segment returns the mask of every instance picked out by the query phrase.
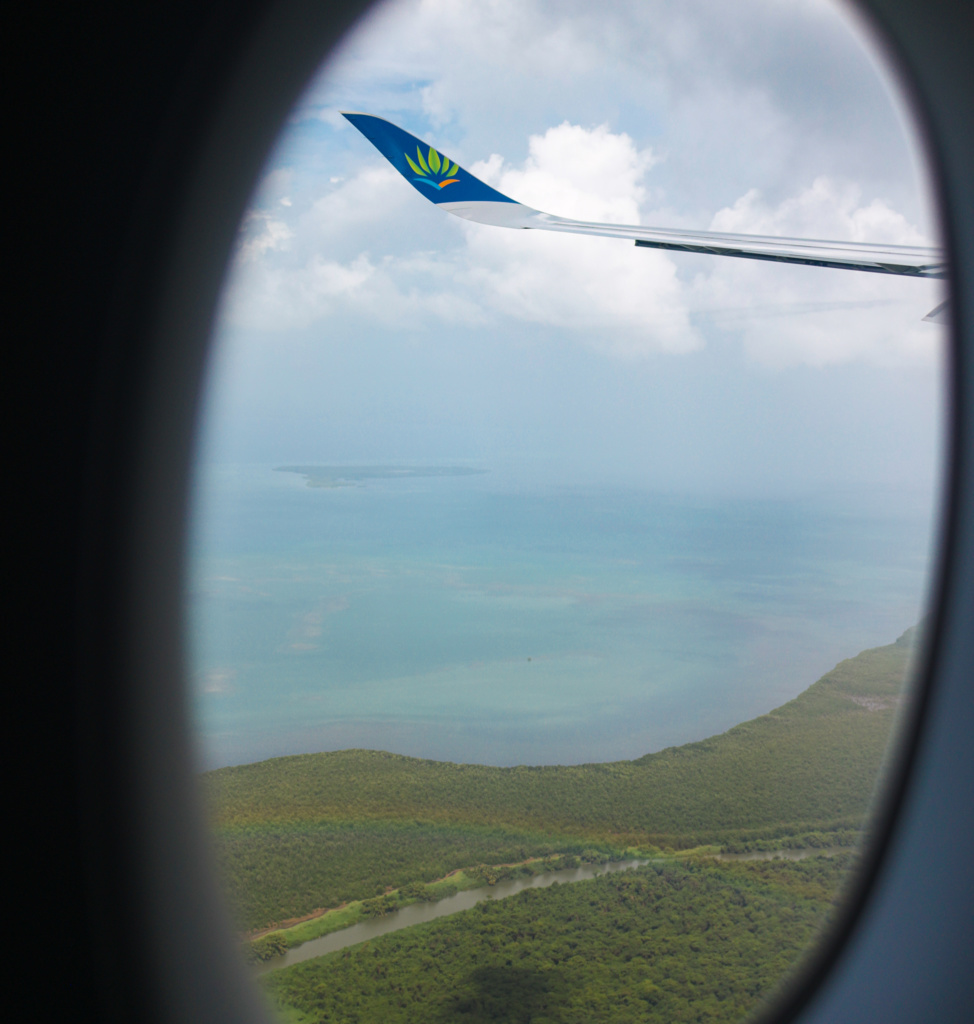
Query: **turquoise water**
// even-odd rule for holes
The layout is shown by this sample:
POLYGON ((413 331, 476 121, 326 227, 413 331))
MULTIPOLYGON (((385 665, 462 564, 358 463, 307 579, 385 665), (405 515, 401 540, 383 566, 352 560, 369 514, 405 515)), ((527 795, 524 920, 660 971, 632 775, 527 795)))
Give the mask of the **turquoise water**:
POLYGON ((628 758, 713 734, 782 704, 846 657, 894 639, 921 616, 929 581, 930 501, 893 494, 857 494, 750 500, 652 494, 630 489, 531 485, 494 470, 478 475, 363 480, 356 486, 311 489, 299 475, 250 466, 210 469, 198 489, 187 600, 193 702, 203 763, 209 767, 293 753, 363 747, 437 759, 498 764, 574 763, 628 758))

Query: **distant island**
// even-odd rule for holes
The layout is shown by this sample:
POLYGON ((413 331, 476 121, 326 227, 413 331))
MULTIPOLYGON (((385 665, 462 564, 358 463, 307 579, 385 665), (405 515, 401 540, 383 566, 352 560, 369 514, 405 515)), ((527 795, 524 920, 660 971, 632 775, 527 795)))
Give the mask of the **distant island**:
POLYGON ((336 466, 321 465, 275 467, 275 471, 293 473, 305 476, 308 487, 323 488, 334 488, 359 486, 367 480, 442 477, 454 477, 486 474, 487 470, 462 466, 381 465, 336 466))

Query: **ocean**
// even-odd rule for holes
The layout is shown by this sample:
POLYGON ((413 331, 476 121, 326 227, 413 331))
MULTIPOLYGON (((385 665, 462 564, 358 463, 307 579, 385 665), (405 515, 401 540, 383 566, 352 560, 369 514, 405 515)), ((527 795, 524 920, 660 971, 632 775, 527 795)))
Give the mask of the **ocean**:
POLYGON ((328 486, 308 486, 306 476, 268 466, 215 466, 201 471, 194 501, 186 602, 190 697, 201 766, 208 768, 290 754, 358 747, 448 761, 493 764, 565 764, 625 759, 716 734, 792 699, 842 659, 894 640, 922 617, 931 583, 931 497, 870 490, 755 498, 668 494, 618 486, 539 483, 498 466, 452 467, 336 468, 321 472, 328 486))

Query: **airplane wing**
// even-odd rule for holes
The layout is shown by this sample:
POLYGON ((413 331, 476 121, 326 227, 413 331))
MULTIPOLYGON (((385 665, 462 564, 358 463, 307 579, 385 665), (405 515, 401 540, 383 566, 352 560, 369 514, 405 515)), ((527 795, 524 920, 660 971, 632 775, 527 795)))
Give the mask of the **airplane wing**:
MULTIPOLYGON (((362 113, 342 113, 389 161, 418 192, 441 209, 463 219, 501 227, 542 230, 620 238, 634 241, 637 246, 926 278, 946 277, 945 257, 939 249, 913 246, 896 246, 670 229, 575 220, 538 211, 503 195, 424 142, 385 119, 362 113)), ((932 313, 946 314, 940 307, 932 313)))

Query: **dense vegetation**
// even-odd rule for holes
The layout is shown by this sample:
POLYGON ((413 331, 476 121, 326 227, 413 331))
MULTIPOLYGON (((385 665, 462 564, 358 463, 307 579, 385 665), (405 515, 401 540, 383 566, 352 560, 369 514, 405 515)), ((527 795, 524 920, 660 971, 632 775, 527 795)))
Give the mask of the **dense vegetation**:
MULTIPOLYGON (((390 886, 397 889, 415 881, 433 881, 462 865, 501 864, 552 855, 556 849, 578 854, 591 850, 592 843, 557 842, 550 836, 509 832, 502 829, 393 821, 284 823, 270 828, 250 827, 229 828, 221 834, 221 863, 239 907, 245 908, 244 927, 251 928, 284 921, 315 909, 384 894, 390 886)), ((600 843, 598 859, 607 859, 616 851, 600 843)))
POLYGON ((628 761, 591 765, 505 768, 433 762, 364 749, 291 757, 214 771, 205 776, 217 831, 218 856, 244 928, 255 929, 413 882, 429 882, 459 867, 517 861, 558 851, 580 853, 595 846, 609 855, 625 848, 680 849, 717 842, 732 850, 771 845, 848 843, 863 825, 884 758, 906 672, 911 643, 910 632, 894 643, 845 661, 794 700, 769 713, 713 738, 628 761))
POLYGON ((852 855, 803 861, 723 864, 703 861, 654 865, 585 882, 526 891, 503 900, 481 903, 473 910, 402 931, 270 974, 265 981, 275 1003, 295 1022, 470 1022, 503 1021, 507 1024, 577 1024, 578 1020, 612 1024, 731 1020, 743 1018, 772 993, 828 918, 832 899, 852 855))
POLYGON ((383 916, 416 903, 440 901, 462 890, 475 889, 481 890, 507 880, 523 880, 537 875, 594 864, 601 865, 613 857, 604 850, 591 846, 580 854, 568 853, 504 864, 486 863, 451 872, 444 878, 431 883, 412 882, 367 899, 353 901, 311 916, 299 923, 268 931, 261 931, 243 946, 245 958, 254 963, 269 961, 291 948, 322 936, 346 929, 362 921, 383 916))

